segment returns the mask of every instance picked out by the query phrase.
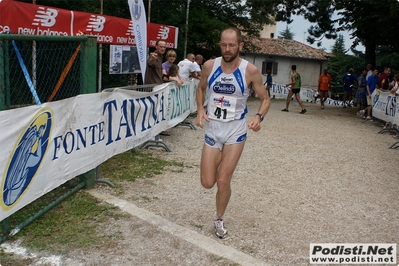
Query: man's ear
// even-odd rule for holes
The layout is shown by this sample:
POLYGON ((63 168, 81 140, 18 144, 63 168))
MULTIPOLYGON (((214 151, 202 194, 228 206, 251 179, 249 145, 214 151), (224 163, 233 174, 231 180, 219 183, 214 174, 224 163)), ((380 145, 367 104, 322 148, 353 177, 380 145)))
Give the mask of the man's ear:
POLYGON ((239 50, 241 51, 242 50, 244 46, 244 42, 241 42, 239 45, 239 50))

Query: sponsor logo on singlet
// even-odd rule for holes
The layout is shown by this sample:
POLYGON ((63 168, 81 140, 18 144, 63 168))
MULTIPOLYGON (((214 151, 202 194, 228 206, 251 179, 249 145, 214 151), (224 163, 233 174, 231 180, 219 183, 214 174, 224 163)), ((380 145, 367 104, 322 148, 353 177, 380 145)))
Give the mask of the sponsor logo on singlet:
POLYGON ((233 94, 236 90, 234 84, 230 84, 222 83, 219 81, 214 83, 216 84, 213 86, 213 90, 215 93, 228 94, 233 94))

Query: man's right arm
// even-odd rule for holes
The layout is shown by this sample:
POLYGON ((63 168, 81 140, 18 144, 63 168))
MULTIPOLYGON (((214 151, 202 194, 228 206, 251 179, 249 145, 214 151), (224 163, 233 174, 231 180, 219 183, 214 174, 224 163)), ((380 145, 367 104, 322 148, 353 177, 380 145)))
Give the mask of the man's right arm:
POLYGON ((207 121, 209 122, 209 119, 206 114, 204 106, 207 84, 207 80, 213 66, 213 64, 214 60, 209 60, 203 65, 202 74, 202 78, 201 78, 197 89, 196 94, 197 112, 196 125, 202 128, 203 128, 202 120, 203 118, 207 121))

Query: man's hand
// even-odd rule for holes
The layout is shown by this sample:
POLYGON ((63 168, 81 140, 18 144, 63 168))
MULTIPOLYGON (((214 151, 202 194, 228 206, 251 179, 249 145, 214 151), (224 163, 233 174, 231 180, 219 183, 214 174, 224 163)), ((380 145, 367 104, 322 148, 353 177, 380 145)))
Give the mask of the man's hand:
POLYGON ((248 128, 254 131, 254 132, 258 132, 261 128, 260 123, 260 117, 256 115, 256 116, 252 118, 251 122, 248 124, 248 128))
POLYGON ((200 110, 197 110, 197 115, 195 123, 198 127, 203 128, 204 128, 204 124, 203 126, 202 121, 203 117, 208 123, 210 121, 207 115, 206 114, 204 109, 200 110))

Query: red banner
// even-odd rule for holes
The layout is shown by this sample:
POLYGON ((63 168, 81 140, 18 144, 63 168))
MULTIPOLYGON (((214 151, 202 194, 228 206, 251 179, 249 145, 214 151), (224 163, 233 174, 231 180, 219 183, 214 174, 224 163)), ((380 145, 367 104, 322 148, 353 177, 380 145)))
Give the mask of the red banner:
MULTIPOLYGON (((97 36, 97 43, 135 46, 135 40, 133 32, 133 25, 131 20, 116 17, 68 10, 8 0, 0 0, 0 33, 26 34, 33 35, 68 36, 76 36, 82 34, 97 36)), ((147 23, 147 46, 154 47, 156 41, 160 39, 165 40, 167 44, 167 48, 177 48, 178 28, 173 26, 151 23, 147 23)))

